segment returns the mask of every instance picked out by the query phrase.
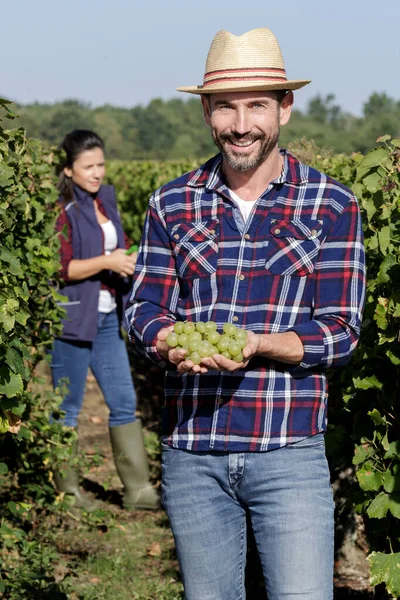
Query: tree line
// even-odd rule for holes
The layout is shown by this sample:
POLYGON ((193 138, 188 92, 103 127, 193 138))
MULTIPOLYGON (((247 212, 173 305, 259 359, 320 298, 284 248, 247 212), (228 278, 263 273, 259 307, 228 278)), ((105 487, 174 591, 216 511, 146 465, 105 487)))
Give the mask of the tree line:
MULTIPOLYGON (((77 128, 93 129, 104 138, 108 158, 127 160, 164 160, 204 158, 214 153, 215 148, 208 129, 204 123, 201 105, 199 98, 161 100, 152 99, 146 106, 139 105, 129 108, 106 105, 97 108, 72 98, 52 104, 35 103, 29 104, 14 103, 13 108, 18 115, 16 126, 25 127, 29 138, 38 138, 46 144, 58 145, 68 131, 77 128)), ((400 100, 393 99, 386 94, 375 92, 364 103, 361 116, 355 116, 343 110, 336 102, 334 95, 316 96, 310 100, 303 111, 294 108, 289 124, 282 129, 280 143, 285 146, 300 138, 313 139, 318 147, 331 149, 335 153, 341 152, 350 153, 356 151, 366 153, 375 143, 376 138, 384 132, 394 137, 400 137, 400 100)))

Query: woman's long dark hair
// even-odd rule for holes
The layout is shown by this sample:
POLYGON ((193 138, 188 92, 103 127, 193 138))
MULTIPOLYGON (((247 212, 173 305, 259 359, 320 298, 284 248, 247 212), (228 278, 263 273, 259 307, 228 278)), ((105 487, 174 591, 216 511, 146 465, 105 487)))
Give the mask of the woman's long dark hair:
POLYGON ((73 186, 72 179, 64 174, 64 167, 72 168, 74 162, 82 152, 96 148, 100 148, 104 153, 104 142, 97 134, 89 130, 77 130, 72 131, 66 135, 59 148, 64 150, 64 156, 57 168, 57 174, 59 178, 58 184, 58 188, 63 199, 64 204, 67 204, 73 200, 73 186))

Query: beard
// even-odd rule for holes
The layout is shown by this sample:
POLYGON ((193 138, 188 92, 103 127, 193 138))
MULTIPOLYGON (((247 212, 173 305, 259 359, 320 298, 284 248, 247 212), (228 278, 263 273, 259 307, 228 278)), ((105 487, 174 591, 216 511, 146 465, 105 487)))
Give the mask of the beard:
POLYGON ((219 149, 224 159, 232 169, 242 172, 256 168, 262 164, 268 157, 276 146, 279 140, 280 130, 278 126, 274 133, 269 136, 264 134, 256 135, 251 135, 247 134, 243 135, 222 133, 218 135, 213 129, 212 134, 214 142, 219 149), (246 155, 242 153, 236 153, 232 147, 226 148, 226 142, 230 143, 241 142, 258 141, 260 141, 259 147, 256 152, 253 151, 246 155))

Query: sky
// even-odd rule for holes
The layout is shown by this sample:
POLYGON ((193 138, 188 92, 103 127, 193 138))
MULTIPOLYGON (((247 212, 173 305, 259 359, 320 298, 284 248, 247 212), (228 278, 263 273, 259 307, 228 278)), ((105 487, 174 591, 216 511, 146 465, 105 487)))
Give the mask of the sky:
POLYGON ((127 108, 138 105, 146 105, 153 99, 188 98, 187 94, 176 92, 178 86, 202 84, 207 51, 217 30, 224 29, 238 35, 257 27, 267 27, 273 31, 279 41, 289 79, 312 79, 311 83, 295 93, 295 106, 303 111, 312 97, 334 94, 336 103, 352 115, 361 115, 363 105, 373 92, 385 93, 396 100, 400 100, 400 0, 338 0, 328 3, 321 0, 274 0, 223 0, 66 0, 0 0, 2 19, 0 73, 0 96, 24 104, 35 102, 50 103, 67 99, 76 99, 94 106, 109 104, 127 108))

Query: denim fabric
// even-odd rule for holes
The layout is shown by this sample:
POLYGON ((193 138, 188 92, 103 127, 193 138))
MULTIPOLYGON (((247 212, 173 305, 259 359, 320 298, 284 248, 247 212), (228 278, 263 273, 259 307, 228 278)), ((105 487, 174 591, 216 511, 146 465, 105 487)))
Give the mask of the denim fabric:
POLYGON ((62 378, 69 378, 68 393, 60 406, 65 413, 64 425, 76 426, 79 413, 83 403, 87 373, 90 367, 98 383, 110 411, 109 420, 110 427, 126 424, 135 421, 136 395, 132 379, 126 346, 120 332, 119 320, 116 309, 110 313, 98 313, 98 327, 96 336, 93 342, 74 342, 56 338, 53 345, 51 367, 52 372, 53 386, 57 386, 62 378))
POLYGON ((184 583, 186 600, 241 600, 245 599, 244 576, 246 553, 246 511, 249 514, 261 562, 269 600, 331 600, 333 595, 334 509, 329 470, 326 459, 323 434, 318 434, 300 442, 267 452, 252 453, 194 452, 176 449, 163 445, 162 470, 162 500, 171 524, 184 583))

